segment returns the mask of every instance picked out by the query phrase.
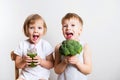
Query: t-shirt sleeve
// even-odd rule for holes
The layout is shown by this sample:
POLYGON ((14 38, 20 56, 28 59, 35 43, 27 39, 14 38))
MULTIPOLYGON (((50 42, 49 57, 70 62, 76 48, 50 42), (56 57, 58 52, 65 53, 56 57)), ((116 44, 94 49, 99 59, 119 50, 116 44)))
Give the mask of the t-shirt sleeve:
POLYGON ((15 48, 14 53, 17 55, 22 56, 23 50, 23 42, 20 42, 18 46, 15 48))
POLYGON ((45 45, 44 46, 44 51, 46 55, 47 56, 51 54, 52 52, 53 54, 53 48, 50 43, 46 41, 45 45))

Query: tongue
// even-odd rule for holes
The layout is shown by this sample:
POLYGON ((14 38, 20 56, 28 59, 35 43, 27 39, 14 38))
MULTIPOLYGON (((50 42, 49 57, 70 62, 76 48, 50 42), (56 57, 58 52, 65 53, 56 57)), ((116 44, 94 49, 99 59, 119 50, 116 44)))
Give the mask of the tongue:
POLYGON ((67 34, 67 39, 69 39, 73 36, 69 34, 68 36, 67 34))
POLYGON ((38 37, 36 36, 32 39, 35 41, 36 41, 38 37))

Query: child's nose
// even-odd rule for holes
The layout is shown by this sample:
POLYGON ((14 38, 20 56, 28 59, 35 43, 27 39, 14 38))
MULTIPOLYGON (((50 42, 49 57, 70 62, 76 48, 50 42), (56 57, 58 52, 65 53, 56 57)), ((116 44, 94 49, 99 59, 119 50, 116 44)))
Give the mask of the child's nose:
POLYGON ((38 32, 38 30, 39 29, 35 28, 34 32, 38 32))
POLYGON ((70 29, 72 27, 68 26, 67 29, 70 29))

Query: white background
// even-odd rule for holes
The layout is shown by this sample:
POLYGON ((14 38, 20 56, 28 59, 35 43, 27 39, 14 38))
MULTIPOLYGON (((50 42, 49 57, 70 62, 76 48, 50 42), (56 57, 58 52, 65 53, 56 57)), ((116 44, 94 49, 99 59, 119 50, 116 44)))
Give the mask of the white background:
MULTIPOLYGON (((81 36, 87 41, 91 48, 92 49, 93 69, 92 73, 89 76, 88 74, 89 80, 120 80, 120 35, 119 37, 120 31, 120 1, 118 0, 0 0, 0 80, 14 80, 14 63, 10 58, 10 52, 17 46, 20 41, 26 39, 26 38, 23 33, 22 29, 23 23, 26 17, 31 14, 36 13, 40 14, 45 20, 47 24, 48 28, 47 35, 43 38, 49 41, 52 45, 53 47, 64 39, 62 35, 61 28, 61 19, 66 13, 70 12, 74 12, 81 16, 83 18, 84 24, 83 28, 84 26, 83 32, 81 36)), ((51 80, 56 80, 56 75, 52 69, 51 74, 51 80)))

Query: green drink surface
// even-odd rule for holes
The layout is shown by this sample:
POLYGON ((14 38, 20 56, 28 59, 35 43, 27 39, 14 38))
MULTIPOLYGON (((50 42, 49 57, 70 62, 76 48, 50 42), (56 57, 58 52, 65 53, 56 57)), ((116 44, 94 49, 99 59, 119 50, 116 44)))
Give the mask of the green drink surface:
POLYGON ((33 58, 38 55, 37 54, 37 53, 28 53, 26 54, 32 58, 33 58))

